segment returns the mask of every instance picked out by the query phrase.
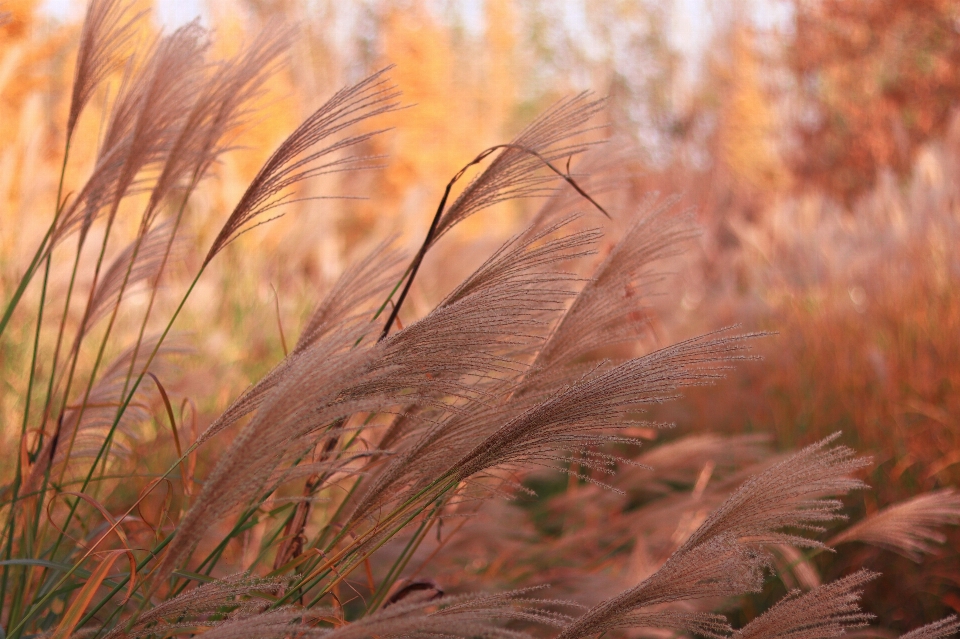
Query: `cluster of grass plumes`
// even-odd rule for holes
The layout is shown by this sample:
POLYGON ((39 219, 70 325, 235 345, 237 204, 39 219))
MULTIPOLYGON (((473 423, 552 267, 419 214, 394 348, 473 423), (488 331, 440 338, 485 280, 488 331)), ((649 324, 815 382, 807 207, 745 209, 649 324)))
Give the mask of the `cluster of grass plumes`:
MULTIPOLYGON (((764 361, 756 366, 740 367, 732 374, 738 393, 694 391, 681 406, 666 406, 659 419, 676 420, 675 409, 692 421, 708 420, 719 433, 771 433, 780 446, 796 448, 842 429, 845 443, 875 456, 877 464, 867 480, 874 489, 847 502, 859 517, 886 511, 909 514, 893 506, 924 493, 938 493, 960 482, 960 441, 953 416, 958 413, 958 340, 960 262, 951 247, 960 240, 956 203, 960 197, 956 177, 960 146, 960 119, 955 118, 946 135, 921 149, 908 180, 881 172, 876 186, 848 208, 815 191, 773 196, 747 220, 747 206, 717 207, 704 213, 709 230, 701 265, 687 272, 687 311, 673 326, 683 335, 732 317, 756 327, 779 331, 779 337, 760 346, 764 361)), ((818 570, 825 578, 839 576, 862 564, 883 574, 864 587, 874 612, 887 624, 906 628, 960 607, 957 575, 960 570, 960 539, 955 528, 945 530, 945 543, 928 546, 923 533, 909 542, 891 527, 883 530, 905 542, 893 554, 874 544, 850 543, 841 554, 817 557, 818 570), (914 543, 931 551, 922 561, 911 548, 914 543), (921 598, 905 597, 901 593, 922 590, 921 598)), ((717 178, 700 176, 702 202, 725 202, 730 195, 717 178)))
MULTIPOLYGON (((843 516, 839 497, 865 486, 855 477, 868 462, 828 438, 767 466, 753 477, 711 490, 698 477, 693 496, 709 505, 702 519, 667 537, 672 545, 653 571, 587 608, 524 588, 493 594, 451 593, 407 570, 434 528, 438 541, 425 562, 442 553, 441 526, 515 492, 531 468, 562 468, 577 484, 619 495, 610 479, 618 469, 701 456, 711 443, 636 457, 632 431, 664 426, 641 420, 648 407, 675 399, 682 389, 716 382, 733 362, 747 358, 751 336, 724 330, 612 360, 601 356, 615 346, 647 343, 650 316, 644 301, 662 276, 657 265, 695 232, 689 219, 654 199, 633 211, 613 211, 626 230, 612 236, 604 259, 596 258, 609 212, 594 200, 585 177, 571 174, 570 163, 593 145, 582 141, 602 103, 584 94, 558 103, 508 143, 480 153, 470 165, 491 161, 448 207, 447 200, 463 171, 452 178, 419 251, 408 261, 386 242, 347 271, 318 306, 287 356, 204 430, 189 428, 167 389, 164 360, 182 348, 170 331, 207 267, 227 245, 293 198, 297 184, 319 175, 374 166, 360 151, 376 132, 358 125, 400 106, 386 71, 337 92, 282 143, 255 177, 205 252, 174 310, 157 325, 155 297, 176 249, 194 191, 224 151, 282 56, 288 33, 273 27, 232 60, 210 62, 206 32, 193 23, 140 49, 131 46, 138 15, 116 0, 94 0, 83 32, 62 165, 66 173, 72 133, 100 85, 122 70, 121 86, 105 114, 101 148, 88 181, 74 194, 59 193, 48 231, 6 305, 0 332, 25 321, 33 330, 15 447, 6 455, 0 498, 0 625, 3 637, 277 637, 524 637, 549 631, 564 639, 635 628, 669 630, 719 639, 736 633, 719 608, 728 600, 760 589, 777 567, 777 548, 812 553, 827 548, 816 536, 843 516), (401 326, 400 309, 427 253, 455 224, 506 198, 546 196, 535 222, 501 247, 428 313, 401 326), (152 413, 169 424, 176 459, 163 473, 148 479, 118 462, 152 413), (77 246, 67 257, 68 285, 54 288, 49 278, 71 238, 77 246), (137 231, 132 243, 118 250, 115 228, 129 214, 137 231), (115 328, 121 309, 136 317, 129 345, 115 328), (147 304, 128 304, 133 287, 147 287, 147 304), (40 288, 37 307, 22 304, 29 286, 40 288), (570 191, 586 211, 569 215, 570 191), (210 467, 197 469, 196 453, 203 448, 210 467)), ((868 620, 856 603, 865 572, 802 594, 794 594, 737 632, 745 636, 833 637, 868 620)), ((923 553, 960 511, 953 493, 937 493, 865 521, 838 536, 923 553)), ((706 455, 733 468, 756 453, 759 442, 733 441, 745 457, 706 455)), ((950 618, 917 631, 919 637, 943 637, 957 629, 950 618)), ((669 469, 648 484, 669 483, 669 469)))

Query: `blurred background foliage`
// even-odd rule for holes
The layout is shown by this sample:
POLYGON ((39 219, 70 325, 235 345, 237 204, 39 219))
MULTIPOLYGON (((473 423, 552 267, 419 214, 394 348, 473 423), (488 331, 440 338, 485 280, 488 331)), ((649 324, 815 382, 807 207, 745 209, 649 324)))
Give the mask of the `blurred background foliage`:
MULTIPOLYGON (((677 430, 648 434, 665 440, 694 432, 771 433, 778 447, 795 447, 841 429, 848 444, 875 456, 874 491, 859 494, 851 507, 866 514, 917 492, 957 484, 960 474, 960 281, 960 2, 953 0, 803 0, 769 3, 651 1, 455 0, 213 0, 201 9, 221 48, 237 45, 272 19, 284 19, 300 27, 289 65, 261 100, 257 117, 192 203, 197 243, 203 246, 267 154, 300 120, 335 89, 389 63, 409 108, 389 116, 390 132, 370 143, 367 153, 384 156, 384 168, 307 186, 306 198, 336 191, 366 199, 296 204, 280 220, 232 245, 193 298, 180 329, 203 323, 203 338, 184 373, 167 387, 173 396, 196 404, 200 428, 277 361, 315 300, 356 253, 394 232, 415 248, 449 177, 481 150, 508 138, 555 99, 587 89, 610 97, 604 132, 621 151, 609 158, 629 169, 634 203, 651 191, 678 194, 695 212, 705 232, 680 263, 658 306, 657 338, 664 343, 732 323, 779 332, 758 348, 765 360, 733 369, 724 384, 696 391, 658 416, 677 423, 677 430)), ((6 300, 45 229, 55 187, 79 20, 34 0, 1 0, 0 5, 0 291, 6 300)), ((889 628, 911 628, 960 608, 960 537, 955 534, 921 564, 867 547, 815 561, 826 579, 862 565, 886 573, 865 596, 866 606, 889 628)), ((405 311, 415 318, 530 215, 530 202, 510 202, 469 221, 431 257, 405 311)), ((540 500, 496 517, 529 517, 528 526, 561 565, 573 553, 588 553, 560 533, 618 515, 588 511, 571 501, 580 487, 546 476, 535 481, 540 500)), ((0 344, 0 409, 4 424, 16 424, 29 338, 25 332, 0 344)), ((450 552, 478 578, 511 582, 507 548, 482 548, 482 522, 450 552)), ((92 162, 102 122, 84 119, 79 129, 66 190, 76 186, 92 162)), ((168 461, 150 458, 151 432, 132 448, 131 462, 160 467, 168 461)), ((0 432, 0 450, 17 441, 13 430, 0 432)), ((630 501, 607 506, 630 511, 630 501)), ((597 571, 615 569, 598 559, 597 571)))

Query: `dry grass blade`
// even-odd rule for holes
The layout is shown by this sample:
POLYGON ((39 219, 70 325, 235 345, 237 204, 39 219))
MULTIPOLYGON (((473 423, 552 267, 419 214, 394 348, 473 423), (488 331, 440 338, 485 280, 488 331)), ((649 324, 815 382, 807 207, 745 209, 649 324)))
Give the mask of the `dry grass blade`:
POLYGON ((949 488, 924 494, 886 508, 869 516, 844 530, 826 543, 831 546, 854 541, 859 541, 897 552, 915 561, 920 561, 922 555, 933 552, 935 544, 942 544, 947 538, 939 529, 946 525, 960 523, 960 495, 949 488))
POLYGON ((126 52, 137 32, 137 22, 145 13, 140 11, 130 17, 131 4, 123 0, 93 0, 88 7, 81 34, 67 125, 67 139, 70 139, 80 115, 99 85, 108 77, 123 66, 126 52))
MULTIPOLYGON (((556 272, 558 265, 590 253, 599 235, 593 230, 552 238, 569 223, 568 219, 534 234, 520 234, 503 245, 461 285, 446 297, 431 314, 381 343, 385 354, 383 363, 400 362, 414 385, 416 376, 428 371, 435 385, 425 388, 436 400, 447 394, 465 396, 458 378, 465 370, 484 375, 492 373, 509 380, 526 369, 524 353, 539 346, 552 318, 561 311, 573 276, 556 272), (458 365, 450 367, 450 356, 458 365)), ((400 484, 415 485, 435 478, 453 459, 471 448, 505 412, 493 406, 515 388, 511 382, 492 380, 486 388, 481 382, 474 385, 475 392, 462 398, 479 402, 456 409, 459 417, 419 415, 413 409, 397 420, 396 427, 436 421, 424 431, 401 433, 392 427, 381 446, 391 445, 406 437, 412 443, 381 472, 356 509, 356 516, 364 516, 392 489, 400 484)))
POLYGON ((585 123, 598 109, 602 101, 587 102, 585 93, 575 98, 558 103, 522 132, 513 142, 489 147, 460 169, 447 184, 425 238, 411 263, 406 281, 380 334, 381 341, 387 337, 396 319, 427 252, 440 237, 460 221, 482 209, 505 200, 554 194, 554 190, 543 185, 555 178, 563 179, 579 195, 609 218, 609 213, 584 190, 569 172, 569 163, 574 155, 583 151, 587 145, 550 148, 555 144, 581 133, 578 127, 585 123), (448 210, 447 204, 452 188, 465 174, 468 169, 479 164, 498 150, 499 155, 483 173, 469 185, 448 210), (565 156, 567 160, 566 173, 552 164, 555 159, 565 156), (554 174, 550 178, 537 174, 537 168, 547 168, 554 174))
POLYGON ((544 606, 563 605, 563 602, 525 598, 529 590, 488 595, 466 595, 443 598, 436 602, 432 601, 432 594, 412 595, 400 602, 335 630, 329 635, 329 639, 359 639, 372 636, 399 637, 475 637, 480 636, 495 639, 518 639, 530 636, 524 632, 503 627, 506 621, 522 621, 557 627, 570 619, 567 615, 546 610, 544 606), (440 607, 435 611, 429 611, 437 603, 440 607))
MULTIPOLYGON (((501 405, 479 406, 446 419, 429 428, 407 449, 402 451, 378 477, 355 511, 355 518, 369 514, 390 496, 399 499, 422 492, 429 486, 442 491, 444 484, 440 480, 456 483, 498 467, 514 468, 525 465, 552 464, 557 461, 569 461, 568 452, 582 452, 581 465, 609 475, 620 458, 593 451, 594 447, 610 443, 637 442, 611 434, 611 430, 625 427, 626 414, 644 405, 668 400, 680 387, 708 383, 719 375, 717 364, 743 357, 744 340, 750 336, 719 337, 708 335, 630 361, 604 372, 597 372, 559 390, 543 401, 510 394, 517 386, 509 381, 497 390, 500 397, 511 400, 501 405)), ((423 499, 432 499, 434 494, 429 491, 423 499)))
POLYGON ((774 557, 775 567, 782 582, 790 590, 798 588, 805 590, 816 588, 823 583, 812 557, 792 546, 784 545, 775 545, 770 550, 774 557))
POLYGON ((588 375, 557 392, 551 397, 512 419, 462 457, 454 466, 456 477, 462 479, 492 467, 551 459, 562 451, 584 450, 592 446, 623 439, 606 434, 611 428, 622 427, 627 413, 645 405, 658 403, 674 398, 679 388, 707 384, 721 376, 720 364, 744 358, 745 341, 754 335, 730 336, 715 333, 688 340, 628 361, 609 370, 588 375))
POLYGON ((406 389, 410 401, 433 401, 438 397, 449 396, 468 400, 483 394, 482 384, 464 384, 461 378, 468 373, 481 379, 512 377, 525 370, 530 349, 541 341, 546 330, 572 294, 569 285, 573 277, 556 271, 557 264, 577 257, 590 248, 596 238, 591 231, 547 240, 548 232, 541 236, 543 247, 516 237, 508 243, 461 287, 425 317, 378 343, 377 360, 366 379, 359 382, 350 393, 354 396, 394 395, 406 389))
POLYGON ((333 629, 317 626, 315 621, 334 617, 331 610, 315 607, 308 612, 295 609, 273 611, 247 618, 226 621, 203 635, 211 639, 238 639, 255 635, 264 639, 279 639, 293 635, 307 639, 364 639, 370 637, 464 638, 481 637, 492 639, 525 639, 530 637, 529 633, 504 627, 508 621, 521 621, 557 627, 570 619, 567 615, 551 611, 545 608, 566 604, 558 601, 524 598, 529 590, 491 595, 466 595, 430 601, 430 594, 409 596, 401 602, 349 623, 337 623, 333 629))
POLYGON ((218 623, 207 618, 210 614, 221 613, 226 605, 230 608, 229 619, 240 619, 262 611, 265 603, 263 599, 250 599, 254 595, 267 594, 276 596, 283 593, 285 579, 260 578, 245 573, 221 578, 186 591, 170 599, 160 602, 138 618, 136 624, 126 632, 121 625, 105 637, 112 639, 141 637, 199 625, 209 626, 218 623))
POLYGON ((552 185, 559 177, 541 172, 545 161, 552 162, 581 153, 588 147, 586 143, 563 144, 584 132, 585 125, 603 106, 604 100, 589 100, 589 95, 585 93, 555 104, 521 132, 497 157, 483 173, 471 182, 438 221, 435 231, 428 241, 432 244, 459 222, 479 211, 502 201, 515 198, 546 196, 553 193, 552 185), (541 156, 532 155, 529 150, 541 156))
POLYGON ((794 590, 766 612, 755 619, 734 634, 734 639, 833 639, 850 630, 866 626, 872 616, 861 611, 859 603, 862 594, 861 587, 879 575, 866 570, 861 570, 845 578, 818 587, 804 594, 794 590))
POLYGON ((838 433, 805 448, 745 483, 714 512, 690 537, 677 552, 691 548, 716 535, 730 534, 755 544, 785 544, 806 547, 825 547, 822 543, 797 534, 777 532, 786 528, 822 533, 821 524, 840 518, 841 502, 820 498, 826 495, 841 495, 853 490, 864 488, 864 483, 849 476, 870 464, 869 458, 856 458, 852 450, 844 446, 827 447, 838 437, 838 433))
POLYGON ((439 304, 440 308, 451 306, 461 300, 485 290, 493 290, 499 287, 518 287, 523 289, 554 285, 572 280, 571 276, 556 272, 560 263, 570 262, 595 253, 594 248, 602 233, 596 230, 570 232, 561 238, 553 237, 562 231, 566 231, 576 218, 572 217, 561 220, 534 232, 530 230, 517 235, 503 245, 439 304))
POLYGON ((731 535, 719 535, 683 553, 675 553, 658 571, 636 586, 594 607, 563 630, 557 639, 577 639, 616 629, 640 626, 652 626, 679 629, 715 636, 729 634, 730 628, 723 617, 695 614, 680 610, 643 611, 642 608, 707 597, 723 597, 758 591, 762 585, 767 558, 757 550, 744 545, 731 535))
POLYGON ((822 499, 824 495, 841 494, 864 485, 848 476, 867 464, 867 460, 854 457, 852 451, 845 447, 826 448, 834 436, 806 448, 749 480, 731 496, 686 540, 657 572, 634 588, 598 605, 564 631, 558 639, 577 639, 613 628, 619 628, 637 619, 636 612, 639 608, 687 599, 711 596, 730 596, 759 590, 769 558, 761 547, 771 544, 823 547, 820 543, 799 535, 779 532, 785 528, 819 532, 818 524, 839 518, 840 502, 822 499))
POLYGON ((301 351, 331 331, 349 322, 355 322, 368 318, 371 312, 369 307, 371 302, 383 298, 400 276, 399 268, 404 258, 404 253, 389 248, 395 241, 391 238, 374 247, 365 258, 344 272, 333 287, 314 311, 304 327, 294 348, 294 352, 301 351))
MULTIPOLYGON (((203 636, 209 639, 245 639, 251 637, 257 637, 261 639, 282 639, 293 635, 305 639, 321 638, 331 631, 307 624, 317 621, 335 619, 333 611, 325 608, 311 609, 307 616, 303 611, 284 609, 253 615, 245 615, 235 619, 229 618, 210 627, 210 624, 202 624, 203 636)), ((187 624, 185 631, 190 633, 198 624, 187 624)))
MULTIPOLYGON (((420 414, 410 411, 400 416, 396 425, 407 428, 406 432, 388 431, 389 441, 381 441, 381 448, 395 450, 395 457, 376 473, 362 498, 357 503, 348 522, 370 516, 392 503, 405 502, 448 474, 450 461, 475 444, 477 440, 505 419, 509 419, 509 411, 476 402, 460 406, 456 412, 438 415, 420 414)), ((489 390, 493 396, 507 396, 517 387, 507 381, 498 388, 493 385, 489 390)))
POLYGON ((257 493, 284 462, 312 447, 336 425, 354 413, 389 411, 392 406, 423 402, 446 406, 458 399, 469 401, 483 394, 483 384, 467 383, 463 378, 513 377, 524 368, 512 355, 538 341, 536 332, 545 330, 544 315, 559 313, 570 294, 561 284, 570 278, 551 271, 555 264, 578 254, 595 239, 589 232, 551 240, 539 248, 526 243, 514 243, 498 258, 513 263, 505 272, 492 267, 484 269, 486 285, 478 284, 388 339, 374 344, 359 341, 368 331, 368 325, 348 323, 323 335, 291 361, 291 368, 263 401, 256 416, 246 425, 220 460, 182 524, 181 531, 168 553, 169 562, 182 559, 204 530, 206 525, 257 493), (525 256, 529 261, 511 262, 514 254, 525 256))
POLYGON ((551 195, 555 191, 542 185, 555 177, 565 180, 574 191, 609 218, 608 212, 581 187, 569 172, 569 163, 573 155, 582 152, 587 145, 550 148, 554 144, 581 133, 577 128, 593 115, 602 101, 587 103, 585 93, 573 99, 558 103, 527 128, 513 142, 489 147, 460 169, 447 184, 425 238, 411 263, 406 281, 380 334, 380 342, 387 337, 396 319, 427 252, 440 237, 460 221, 482 209, 507 199, 551 195), (452 188, 465 174, 468 169, 479 164, 496 151, 501 152, 487 170, 471 183, 448 210, 447 204, 452 188), (553 165, 553 160, 564 156, 568 159, 566 173, 553 165), (553 177, 538 176, 536 169, 545 167, 552 171, 553 177))
POLYGON ((646 296, 651 293, 651 285, 663 277, 649 270, 653 263, 679 253, 681 243, 696 236, 697 230, 689 215, 674 215, 669 211, 676 199, 669 199, 655 206, 649 202, 614 249, 597 269, 592 279, 583 289, 539 354, 535 367, 547 369, 570 362, 592 350, 614 343, 636 339, 644 324, 646 296))
POLYGON ((270 157, 252 181, 213 243, 204 261, 204 265, 242 232, 248 223, 283 203, 289 194, 288 189, 307 178, 366 167, 363 159, 355 156, 334 158, 320 164, 323 158, 337 155, 368 140, 380 131, 337 138, 335 136, 365 120, 397 109, 399 93, 387 79, 385 69, 350 87, 342 89, 316 111, 287 138, 270 157), (318 150, 310 150, 320 143, 326 144, 318 150))
POLYGON ((900 639, 943 639, 953 635, 960 631, 960 620, 955 614, 938 621, 913 630, 901 636, 900 639))
POLYGON ((623 628, 651 628, 683 632, 713 639, 729 639, 730 625, 724 615, 676 610, 657 612, 641 612, 624 615, 621 621, 623 628))

